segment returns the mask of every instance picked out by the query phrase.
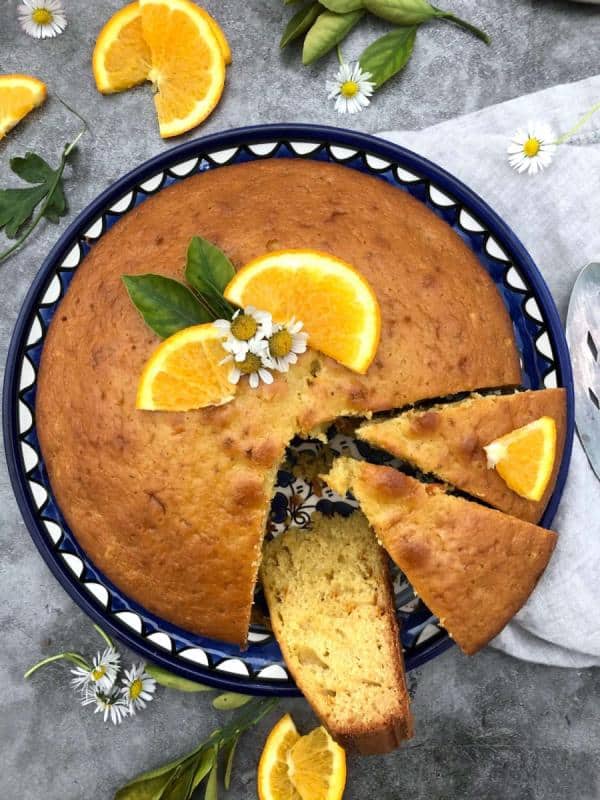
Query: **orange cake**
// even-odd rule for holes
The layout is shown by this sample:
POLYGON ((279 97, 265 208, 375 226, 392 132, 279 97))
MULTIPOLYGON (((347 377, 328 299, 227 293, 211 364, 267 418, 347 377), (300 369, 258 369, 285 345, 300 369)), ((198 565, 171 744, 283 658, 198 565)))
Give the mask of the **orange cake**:
POLYGON ((93 562, 122 590, 151 611, 191 631, 243 645, 246 639, 262 541, 276 470, 295 431, 307 432, 343 414, 363 415, 461 391, 520 384, 520 369, 510 319, 491 279, 461 238, 421 203, 383 181, 339 166, 301 160, 272 159, 203 172, 165 189, 123 216, 93 247, 78 269, 49 329, 42 358, 36 402, 37 428, 53 491, 71 529, 93 562), (125 291, 121 276, 153 272, 181 279, 188 243, 197 234, 222 248, 237 268, 271 249, 310 248, 333 254, 358 268, 374 289, 382 312, 381 343, 367 375, 359 375, 310 350, 289 373, 256 390, 240 384, 234 402, 188 413, 138 411, 135 407, 137 383, 144 366, 160 341, 144 324, 125 291))
POLYGON ((390 581, 387 556, 376 540, 364 516, 358 512, 346 518, 340 516, 326 517, 315 514, 311 531, 291 529, 276 539, 265 544, 260 574, 269 608, 272 625, 286 662, 298 685, 320 719, 339 743, 365 754, 388 752, 412 735, 412 723, 390 581))
POLYGON ((548 389, 539 391, 526 391, 508 395, 473 396, 460 402, 434 406, 427 410, 411 410, 391 419, 365 424, 356 431, 358 437, 412 464, 422 471, 435 476, 503 511, 531 522, 539 521, 553 491, 560 465, 565 436, 566 416, 566 394, 564 389, 548 389), (484 446, 498 438, 543 416, 548 416, 555 420, 557 435, 556 454, 552 476, 540 501, 527 500, 512 491, 494 469, 489 469, 484 446))
POLYGON ((414 589, 465 653, 473 654, 495 637, 527 600, 548 562, 555 546, 556 534, 503 513, 446 493, 442 485, 422 483, 392 468, 341 458, 336 460, 326 480, 332 488, 341 493, 352 491, 380 541, 411 583, 414 589))

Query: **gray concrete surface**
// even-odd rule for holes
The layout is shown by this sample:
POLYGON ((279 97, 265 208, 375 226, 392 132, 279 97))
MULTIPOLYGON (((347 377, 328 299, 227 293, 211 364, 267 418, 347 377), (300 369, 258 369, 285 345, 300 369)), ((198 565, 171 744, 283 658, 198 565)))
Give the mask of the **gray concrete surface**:
MULTIPOLYGON (((199 133, 216 131, 243 124, 294 120, 343 125, 370 132, 393 127, 417 128, 546 86, 587 76, 599 70, 600 8, 550 0, 445 0, 444 5, 484 26, 494 38, 489 49, 450 25, 434 24, 420 31, 415 55, 404 76, 380 93, 370 110, 354 118, 338 117, 325 99, 324 80, 336 70, 333 58, 319 67, 301 70, 295 49, 281 57, 275 47, 287 14, 279 0, 207 0, 206 6, 219 18, 233 46, 234 58, 223 103, 199 133)), ((347 800, 414 798, 420 800, 595 800, 600 797, 599 711, 600 671, 569 671, 524 664, 490 650, 470 660, 453 651, 410 675, 417 726, 416 738, 404 750, 383 758, 350 761, 347 800)), ((25 685, 21 677, 26 667, 38 658, 66 647, 91 652, 98 644, 89 622, 58 586, 36 552, 21 519, 2 462, 0 472, 0 800, 109 800, 118 786, 132 776, 186 750, 213 729, 219 718, 204 695, 190 696, 163 690, 144 715, 114 730, 77 705, 69 689, 65 668, 52 666, 25 685)), ((88 118, 93 133, 85 139, 68 175, 69 219, 118 176, 173 143, 158 139, 149 88, 103 99, 94 90, 89 59, 96 34, 120 0, 64 0, 70 27, 55 41, 35 42, 18 31, 15 0, 0 3, 0 72, 29 72, 38 76, 88 118)), ((0 363, 4 364, 9 338, 24 295, 42 259, 67 224, 42 226, 19 254, 0 268, 0 363)), ((0 145, 0 184, 9 182, 8 158, 34 148, 52 161, 75 130, 75 123, 53 99, 0 145)), ((240 800, 255 798, 255 767, 268 725, 267 721, 241 746, 230 797, 240 800)), ((373 22, 343 47, 348 58, 354 57, 378 26, 373 22)), ((303 701, 283 702, 305 729, 315 722, 303 701)))

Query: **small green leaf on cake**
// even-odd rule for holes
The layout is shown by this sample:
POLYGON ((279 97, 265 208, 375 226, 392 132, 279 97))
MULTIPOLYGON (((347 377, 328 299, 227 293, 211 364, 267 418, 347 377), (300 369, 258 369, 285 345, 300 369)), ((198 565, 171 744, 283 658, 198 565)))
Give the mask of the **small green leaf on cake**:
POLYGON ((214 318, 190 289, 173 279, 153 274, 134 276, 121 276, 132 301, 148 326, 160 337, 167 338, 178 331, 191 326, 211 322, 214 318))

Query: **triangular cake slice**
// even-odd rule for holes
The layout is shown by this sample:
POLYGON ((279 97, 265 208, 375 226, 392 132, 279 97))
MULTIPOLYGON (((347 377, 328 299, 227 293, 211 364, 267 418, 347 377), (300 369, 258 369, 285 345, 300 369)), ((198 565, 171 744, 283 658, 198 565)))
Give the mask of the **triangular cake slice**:
POLYGON ((498 634, 526 601, 544 570, 555 546, 556 534, 498 511, 447 493, 442 485, 422 483, 390 467, 378 466, 341 457, 335 461, 326 481, 337 493, 352 491, 380 541, 422 599, 466 654, 473 654, 498 634))
POLYGON ((525 391, 507 395, 472 396, 459 402, 436 406, 427 410, 411 410, 390 419, 366 424, 358 429, 357 436, 371 444, 409 462, 425 473, 429 473, 505 512, 531 522, 539 521, 553 491, 561 460, 565 436, 566 412, 566 391, 561 388, 536 391, 525 391), (538 502, 525 499, 511 490, 496 471, 488 468, 484 445, 543 416, 552 417, 556 422, 557 444, 553 473, 543 497, 538 502))
POLYGON ((311 531, 292 529, 264 545, 261 576, 273 628, 288 667, 315 712, 336 740, 365 754, 389 752, 412 735, 412 723, 386 556, 362 514, 357 512, 348 517, 315 515, 311 531))

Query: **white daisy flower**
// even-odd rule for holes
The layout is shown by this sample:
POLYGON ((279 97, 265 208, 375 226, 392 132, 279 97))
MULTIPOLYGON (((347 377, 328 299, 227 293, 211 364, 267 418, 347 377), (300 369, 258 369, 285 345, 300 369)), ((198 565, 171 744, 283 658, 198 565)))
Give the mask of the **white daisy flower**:
POLYGON ((75 676, 71 681, 72 686, 84 691, 89 688, 96 689, 103 692, 109 692, 112 688, 115 682, 120 666, 120 654, 112 647, 107 647, 103 653, 98 653, 93 660, 93 665, 91 669, 86 669, 80 666, 70 671, 75 676))
POLYGON ((556 138, 553 131, 547 124, 538 122, 529 122, 527 126, 516 131, 509 144, 507 150, 509 157, 509 165, 520 173, 526 172, 530 175, 534 175, 550 165, 556 148, 556 138))
POLYGON ((115 725, 119 725, 126 716, 130 715, 129 706, 117 689, 105 693, 96 687, 88 686, 81 701, 83 706, 93 704, 96 706, 93 713, 102 713, 104 722, 109 719, 115 725))
POLYGON ((29 36, 40 39, 51 38, 56 36, 63 32, 67 25, 67 21, 62 4, 59 0, 23 0, 17 8, 19 21, 23 29, 29 36))
POLYGON ((290 364, 294 364, 298 361, 297 356, 305 352, 307 348, 308 334, 302 331, 303 323, 292 318, 286 325, 276 325, 271 336, 268 340, 269 354, 273 364, 273 368, 280 372, 288 372, 290 364))
POLYGON ((215 320, 213 324, 224 334, 223 348, 233 355, 236 360, 241 361, 245 358, 252 344, 271 335, 273 324, 270 313, 258 310, 251 306, 235 311, 231 320, 221 319, 215 320))
POLYGON ((261 380, 266 384, 270 384, 274 381, 271 371, 273 364, 268 351, 268 340, 264 339, 251 341, 245 356, 242 361, 232 354, 226 357, 221 363, 225 363, 231 361, 233 365, 229 373, 228 378, 229 382, 235 385, 238 384, 242 376, 247 376, 250 387, 254 389, 258 388, 261 380))
POLYGON ((362 71, 359 62, 352 64, 342 63, 334 81, 327 81, 326 88, 329 93, 327 99, 335 99, 335 109, 340 113, 358 113, 370 104, 369 97, 374 93, 375 85, 370 79, 371 73, 362 71))
POLYGON ((141 663, 132 665, 131 669, 125 671, 125 675, 122 680, 123 686, 121 690, 121 694, 128 706, 130 714, 135 714, 136 710, 145 708, 147 703, 153 699, 153 695, 156 689, 156 682, 145 670, 145 665, 142 661, 141 663))

